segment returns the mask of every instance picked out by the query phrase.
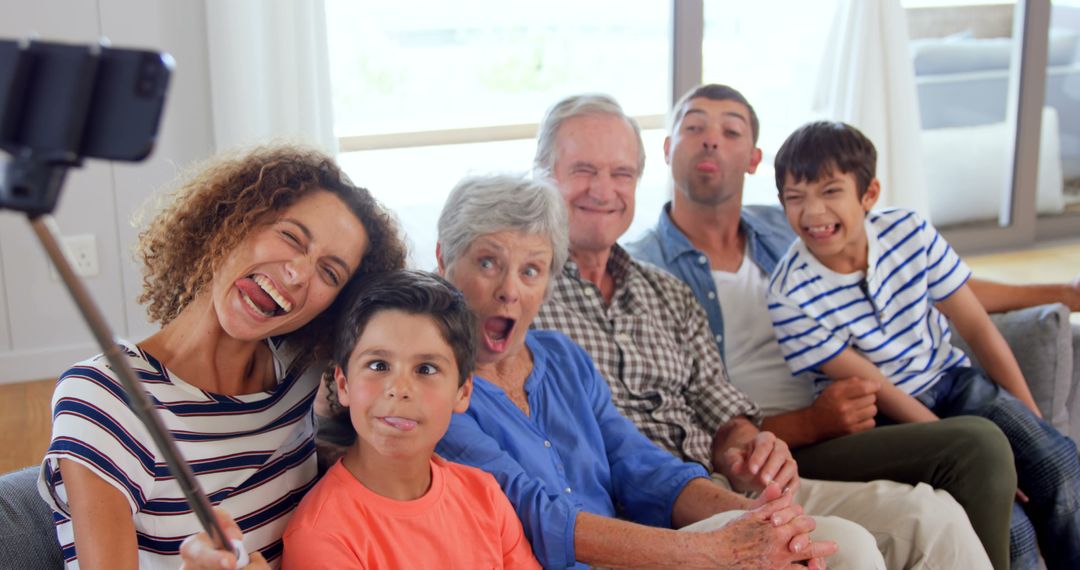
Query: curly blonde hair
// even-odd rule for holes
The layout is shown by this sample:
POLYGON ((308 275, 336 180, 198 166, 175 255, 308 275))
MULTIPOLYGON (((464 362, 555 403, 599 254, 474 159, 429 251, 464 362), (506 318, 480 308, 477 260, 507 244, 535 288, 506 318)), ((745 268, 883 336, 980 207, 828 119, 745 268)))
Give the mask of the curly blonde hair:
MULTIPOLYGON (((256 228, 274 221, 279 213, 313 191, 328 191, 341 199, 364 226, 369 242, 360 266, 340 293, 338 299, 367 276, 404 267, 406 252, 397 224, 388 211, 365 189, 355 186, 330 157, 316 150, 290 145, 258 147, 242 154, 221 155, 201 164, 195 173, 169 195, 170 201, 139 236, 137 254, 143 263, 143 289, 138 301, 147 305, 147 313, 152 322, 168 324, 210 283, 214 273, 232 250, 256 228)), ((328 357, 328 343, 338 302, 336 298, 333 305, 306 325, 284 337, 298 349, 304 363, 328 357)))

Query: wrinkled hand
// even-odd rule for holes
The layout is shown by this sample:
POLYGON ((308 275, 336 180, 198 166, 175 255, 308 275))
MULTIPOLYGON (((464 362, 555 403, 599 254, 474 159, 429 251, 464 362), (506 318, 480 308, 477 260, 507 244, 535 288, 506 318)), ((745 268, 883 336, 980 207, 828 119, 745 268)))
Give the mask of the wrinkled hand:
POLYGON ((723 455, 725 468, 723 472, 737 491, 744 492, 762 492, 769 483, 774 483, 781 489, 793 493, 798 490, 800 483, 797 465, 786 443, 769 431, 762 431, 740 448, 734 447, 726 450, 723 455))
POLYGON ((877 414, 876 393, 881 387, 876 381, 854 377, 834 381, 816 398, 810 409, 814 428, 822 435, 822 439, 828 439, 869 430, 875 426, 875 418, 877 414))
MULTIPOLYGON (((182 570, 228 570, 235 569, 237 560, 233 553, 217 549, 206 533, 202 532, 198 534, 187 537, 181 545, 180 551, 182 562, 182 570)), ((214 514, 219 524, 228 539, 242 539, 242 532, 231 516, 225 510, 214 508, 214 514)), ((250 563, 243 568, 249 570, 269 570, 269 565, 259 552, 249 553, 250 563)))
POLYGON ((792 492, 782 493, 777 485, 768 485, 759 500, 758 506, 716 530, 702 535, 707 543, 716 568, 737 569, 757 569, 798 568, 797 563, 807 563, 811 568, 821 570, 825 568, 824 558, 837 552, 837 544, 830 542, 813 542, 808 535, 816 527, 813 519, 803 514, 802 507, 792 502, 792 492))

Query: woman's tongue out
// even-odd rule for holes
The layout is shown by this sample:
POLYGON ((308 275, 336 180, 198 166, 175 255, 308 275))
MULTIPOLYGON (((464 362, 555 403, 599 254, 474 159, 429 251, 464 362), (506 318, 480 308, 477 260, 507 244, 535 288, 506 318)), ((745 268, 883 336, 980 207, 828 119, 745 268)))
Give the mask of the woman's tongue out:
POLYGON ((506 350, 510 335, 513 329, 515 320, 503 317, 490 317, 483 322, 483 340, 487 349, 493 352, 502 352, 506 350))
POLYGON ((248 304, 265 316, 269 317, 275 314, 279 307, 272 297, 265 291, 251 278, 242 278, 235 282, 236 287, 241 291, 242 296, 248 304))

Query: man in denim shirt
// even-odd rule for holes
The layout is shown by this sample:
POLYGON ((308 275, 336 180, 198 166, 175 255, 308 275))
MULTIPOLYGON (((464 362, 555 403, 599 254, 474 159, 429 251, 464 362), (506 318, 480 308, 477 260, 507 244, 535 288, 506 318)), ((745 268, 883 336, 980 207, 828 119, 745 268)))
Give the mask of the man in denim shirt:
MULTIPOLYGON (((1013 492, 1003 474, 1013 472, 1012 456, 1004 446, 1004 438, 992 424, 975 418, 956 418, 930 424, 909 424, 875 429, 875 385, 858 377, 836 381, 815 400, 810 385, 793 380, 774 336, 764 297, 769 275, 796 237, 779 207, 741 206, 744 176, 755 171, 763 156, 756 145, 760 125, 752 106, 736 89, 716 84, 693 88, 674 106, 664 153, 671 168, 674 190, 673 201, 665 205, 656 228, 625 248, 634 256, 664 268, 688 284, 707 313, 710 327, 733 383, 760 405, 766 417, 762 426, 790 444, 803 476, 831 480, 864 481, 887 479, 913 484, 923 482, 948 491, 964 506, 995 567, 1004 567, 1009 561, 1009 523, 1013 492), (720 307, 727 309, 728 329, 739 334, 725 336, 725 316, 720 307)), ((1005 310, 1052 301, 1076 302, 1071 286, 1016 287, 972 280, 972 286, 988 310, 1005 310)), ((1023 531, 1013 534, 1013 560, 1031 554, 1034 538, 1016 543, 1023 531)))

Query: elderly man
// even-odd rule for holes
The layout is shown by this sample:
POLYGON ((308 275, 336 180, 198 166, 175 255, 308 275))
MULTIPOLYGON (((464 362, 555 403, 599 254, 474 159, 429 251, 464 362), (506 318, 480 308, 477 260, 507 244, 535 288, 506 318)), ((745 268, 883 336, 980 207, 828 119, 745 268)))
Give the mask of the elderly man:
POLYGON ((606 96, 588 95, 565 99, 550 109, 540 128, 534 171, 555 181, 568 205, 570 224, 570 258, 554 279, 551 299, 542 307, 534 326, 563 331, 587 350, 610 385, 614 404, 650 438, 678 456, 703 465, 738 492, 758 493, 769 481, 793 489, 808 514, 835 515, 865 526, 876 538, 890 568, 975 568, 990 564, 962 509, 946 493, 938 493, 925 484, 914 487, 894 482, 850 483, 803 480, 785 442, 758 428, 761 416, 756 405, 730 384, 704 310, 685 283, 656 268, 633 260, 616 242, 630 225, 634 210, 634 194, 645 160, 637 123, 625 115, 616 102, 606 96))
MULTIPOLYGON (((949 491, 965 508, 996 568, 1009 564, 1009 524, 1013 493, 1011 456, 996 428, 974 418, 874 429, 876 385, 857 377, 832 383, 816 400, 808 384, 793 381, 773 332, 765 301, 768 276, 795 238, 780 208, 742 205, 744 177, 755 172, 762 155, 756 144, 759 131, 758 115, 742 94, 728 86, 712 84, 691 89, 674 107, 664 157, 670 166, 674 199, 662 210, 657 226, 626 249, 634 256, 666 269, 689 285, 709 317, 710 331, 727 366, 732 382, 762 407, 766 417, 762 426, 790 444, 804 476, 853 481, 887 479, 913 484, 923 482, 949 491)), ((970 284, 988 310, 1007 310, 1049 302, 1063 302, 1080 309, 1080 282, 1069 285, 1011 286, 973 279, 970 284)), ((1030 563, 1034 548, 1033 531, 1021 510, 1014 517, 1013 561, 1030 563)))

